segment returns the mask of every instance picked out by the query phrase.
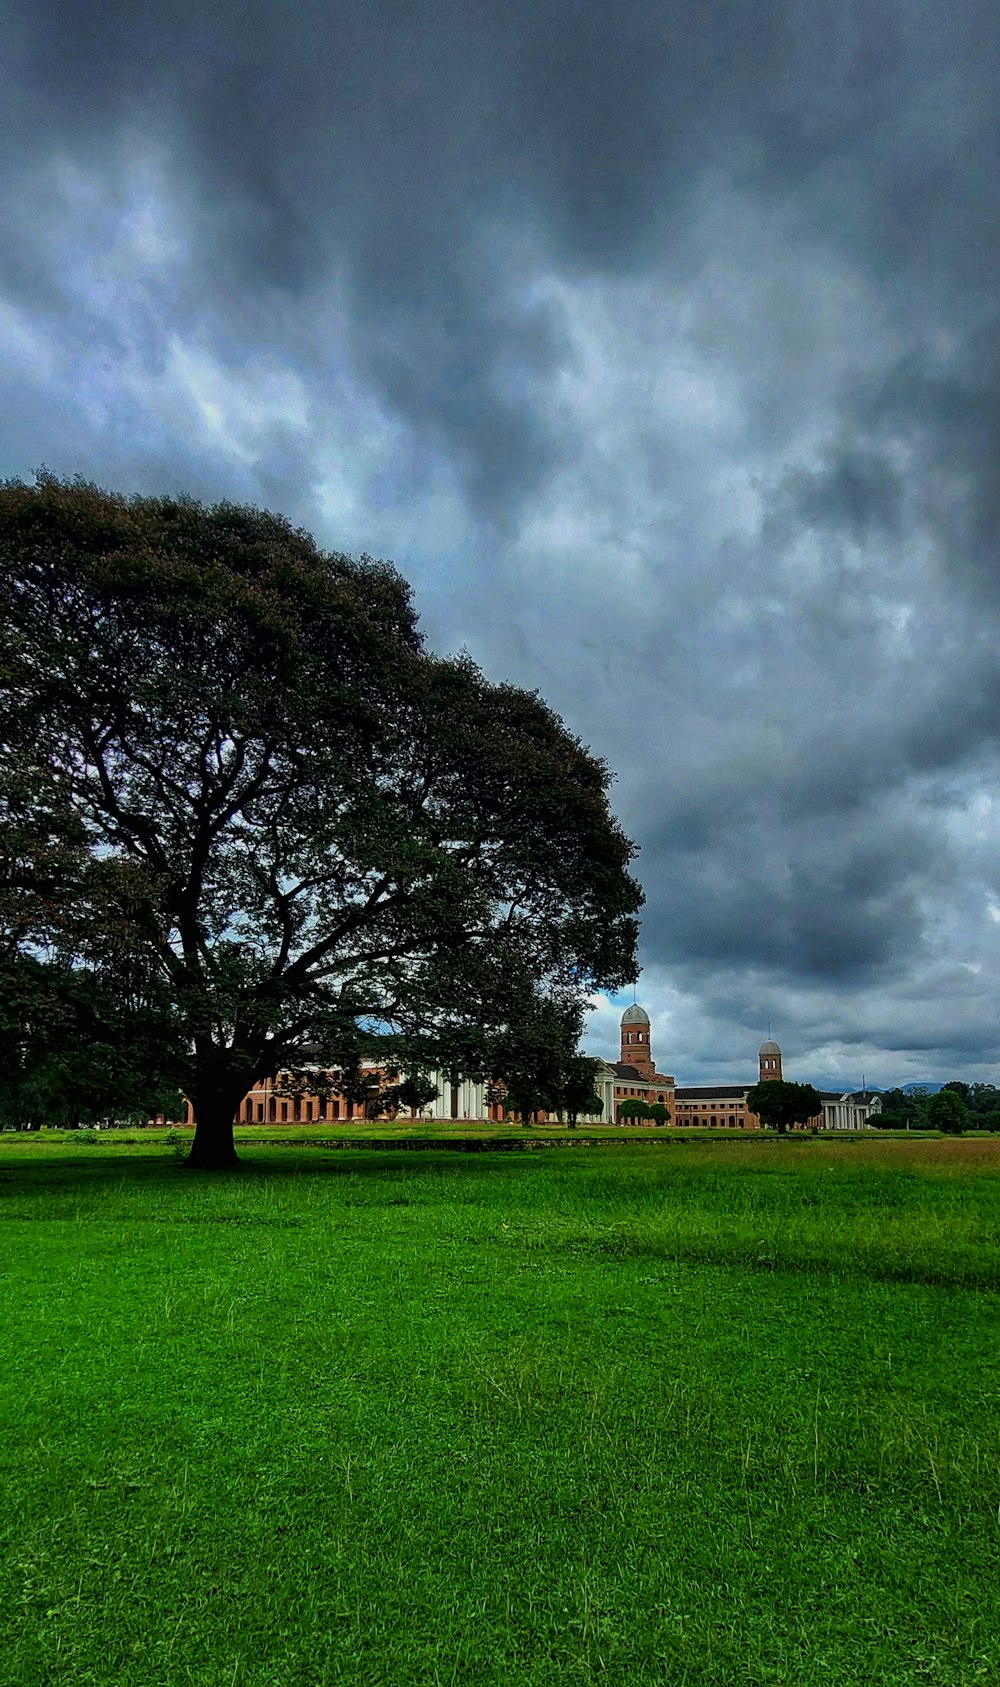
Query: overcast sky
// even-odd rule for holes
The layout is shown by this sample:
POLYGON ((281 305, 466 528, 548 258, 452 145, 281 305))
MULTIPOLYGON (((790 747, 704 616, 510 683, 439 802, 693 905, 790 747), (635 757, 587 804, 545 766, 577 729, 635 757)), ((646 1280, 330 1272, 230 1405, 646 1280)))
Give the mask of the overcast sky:
MULTIPOLYGON (((636 842, 645 894, 641 983, 659 1066, 686 1083, 752 1078, 767 1024, 784 1048, 786 1075, 829 1084, 999 1078, 1000 570, 1000 21, 995 0, 480 1, 152 0, 142 8, 106 0, 0 0, 5 59, 0 298, 0 473, 29 477, 39 465, 122 489, 255 501, 285 512, 331 548, 389 556, 412 582, 432 648, 470 650, 491 677, 536 687, 617 773, 614 804, 636 842)), ((601 1002, 591 1025, 590 1050, 615 1054, 619 1006, 601 1002)))

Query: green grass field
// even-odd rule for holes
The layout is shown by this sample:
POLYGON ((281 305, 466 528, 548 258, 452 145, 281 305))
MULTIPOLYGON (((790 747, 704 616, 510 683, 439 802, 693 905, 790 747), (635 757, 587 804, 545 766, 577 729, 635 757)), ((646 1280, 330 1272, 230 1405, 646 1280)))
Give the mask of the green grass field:
POLYGON ((212 1179, 184 1172, 170 1144, 0 1140, 0 1544, 0 1683, 317 1687, 323 1683, 621 1683, 958 1684, 1000 1681, 1000 1143, 993 1141, 731 1141, 516 1155, 366 1154, 246 1144, 244 1170, 212 1179))

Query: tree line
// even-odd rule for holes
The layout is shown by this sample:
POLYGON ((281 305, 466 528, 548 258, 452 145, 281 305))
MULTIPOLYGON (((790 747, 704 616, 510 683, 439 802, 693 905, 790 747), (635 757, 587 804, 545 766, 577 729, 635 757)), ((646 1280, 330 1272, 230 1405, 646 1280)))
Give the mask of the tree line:
POLYGON ((881 1093, 882 1110, 871 1121, 882 1130, 907 1130, 932 1129, 958 1135, 968 1129, 1000 1132, 1000 1088, 990 1083, 951 1080, 933 1094, 924 1086, 911 1086, 904 1090, 896 1086, 881 1093))

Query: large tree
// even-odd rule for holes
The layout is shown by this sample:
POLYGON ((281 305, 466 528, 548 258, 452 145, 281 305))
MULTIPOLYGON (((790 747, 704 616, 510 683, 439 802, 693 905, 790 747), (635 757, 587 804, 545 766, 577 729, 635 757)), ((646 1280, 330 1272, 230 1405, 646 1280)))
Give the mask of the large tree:
POLYGON ((822 1095, 811 1085, 776 1079, 759 1082, 747 1092, 746 1109, 757 1116, 767 1128, 774 1128, 780 1133, 797 1124, 803 1125, 822 1113, 822 1095))
POLYGON ((185 498, 128 498, 44 475, 33 485, 10 481, 0 488, 0 599, 7 630, 0 658, 0 727, 33 748, 29 763, 77 823, 92 861, 131 871, 122 913, 130 944, 165 992, 174 1029, 169 1073, 191 1099, 197 1122, 190 1163, 209 1168, 234 1163, 233 1113, 254 1080, 307 1058, 333 1067, 353 1059, 359 1037, 381 1029, 411 1040, 423 1064, 504 1030, 507 1004, 530 988, 560 1001, 633 978, 640 892, 628 869, 634 850, 608 810, 609 770, 577 741, 537 695, 487 681, 468 658, 441 660, 425 652, 406 584, 389 564, 326 553, 281 517, 224 503, 207 509, 185 498))
POLYGON ((958 1093, 952 1084, 944 1086, 938 1093, 930 1096, 927 1103, 926 1117, 929 1127, 947 1134, 961 1134, 969 1127, 971 1122, 969 1110, 962 1096, 958 1093))

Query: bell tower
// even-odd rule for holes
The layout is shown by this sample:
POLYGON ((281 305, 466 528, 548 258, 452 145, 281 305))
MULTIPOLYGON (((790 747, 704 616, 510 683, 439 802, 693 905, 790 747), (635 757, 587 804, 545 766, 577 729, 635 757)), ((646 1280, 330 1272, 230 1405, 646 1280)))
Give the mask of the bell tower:
POLYGON ((626 1009, 621 1018, 621 1062, 632 1067, 644 1078, 652 1079, 655 1069, 650 1046, 650 1023, 648 1015, 642 1007, 634 1004, 626 1009))
POLYGON ((761 1046, 759 1052, 759 1081, 782 1080, 782 1055, 779 1045, 769 1038, 761 1046))

